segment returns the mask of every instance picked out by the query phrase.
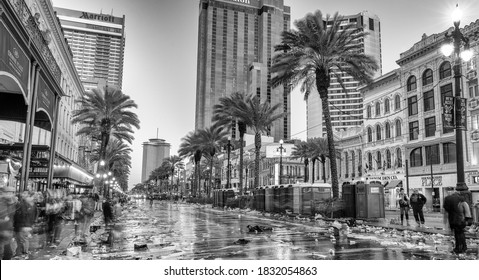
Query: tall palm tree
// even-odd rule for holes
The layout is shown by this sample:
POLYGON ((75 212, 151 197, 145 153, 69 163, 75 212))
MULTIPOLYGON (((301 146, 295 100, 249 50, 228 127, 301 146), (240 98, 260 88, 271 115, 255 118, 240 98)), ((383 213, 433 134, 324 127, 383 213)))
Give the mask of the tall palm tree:
POLYGON ((169 167, 170 167, 171 177, 171 188, 173 188, 174 182, 174 174, 177 164, 181 163, 182 159, 182 158, 176 155, 174 155, 165 159, 164 162, 168 163, 169 167))
MULTIPOLYGON (((301 85, 300 89, 304 94, 306 100, 312 91, 317 90, 321 99, 323 114, 327 132, 328 146, 330 157, 334 159, 335 149, 329 108, 328 93, 331 78, 335 78, 344 89, 343 76, 344 72, 362 83, 369 83, 378 67, 377 61, 361 52, 361 45, 357 42, 366 34, 355 24, 344 25, 343 18, 336 13, 331 19, 328 14, 324 20, 322 13, 318 10, 313 14, 309 14, 303 19, 294 22, 297 30, 286 31, 282 32, 282 42, 274 48, 278 53, 273 57, 272 74, 273 72, 272 85, 276 86, 281 84, 294 86, 301 85)), ((339 187, 336 160, 331 160, 331 168, 333 197, 339 197, 339 187)))
POLYGON ((254 95, 247 96, 245 101, 241 102, 240 101, 236 107, 231 109, 235 111, 234 115, 243 120, 247 127, 251 128, 255 135, 255 188, 259 187, 259 168, 260 162, 261 140, 262 133, 268 133, 269 128, 272 126, 273 122, 284 116, 287 112, 277 113, 283 104, 279 104, 272 105, 268 102, 262 103, 259 97, 254 95))
POLYGON ((291 154, 291 158, 294 159, 299 159, 303 161, 304 163, 304 182, 308 182, 309 172, 308 168, 309 164, 310 153, 310 149, 308 145, 308 142, 302 141, 294 145, 291 154))
MULTIPOLYGON (((214 108, 213 116, 212 120, 218 124, 224 126, 236 122, 238 127, 239 135, 239 150, 240 156, 239 177, 239 193, 242 194, 243 192, 243 152, 244 134, 246 133, 247 127, 245 120, 241 118, 242 115, 236 113, 241 105, 244 104, 247 99, 245 93, 236 92, 229 96, 220 98, 218 104, 214 105, 213 110, 214 108)), ((235 129, 234 127, 231 129, 235 129)))
MULTIPOLYGON (((200 148, 205 156, 209 161, 210 166, 209 170, 212 171, 213 169, 213 165, 215 157, 217 151, 221 151, 222 147, 226 144, 227 140, 228 131, 223 129, 223 127, 218 125, 214 125, 204 129, 198 130, 198 137, 200 144, 200 148)), ((209 197, 211 190, 211 179, 208 186, 206 192, 209 197)))
POLYGON ((129 109, 137 108, 137 104, 121 91, 113 87, 105 86, 104 90, 96 89, 86 92, 82 99, 78 101, 80 108, 73 111, 73 115, 72 124, 81 124, 82 128, 77 133, 77 135, 87 135, 100 142, 100 147, 99 151, 100 159, 106 159, 106 151, 111 135, 121 141, 128 141, 131 145, 133 138, 133 127, 140 129, 139 120, 136 114, 129 109))
POLYGON ((192 194, 195 195, 197 194, 197 190, 199 190, 199 171, 200 163, 202 156, 202 152, 200 144, 200 140, 197 132, 193 131, 188 133, 183 139, 182 137, 182 142, 178 151, 179 157, 189 157, 195 164, 195 183, 192 187, 192 194))

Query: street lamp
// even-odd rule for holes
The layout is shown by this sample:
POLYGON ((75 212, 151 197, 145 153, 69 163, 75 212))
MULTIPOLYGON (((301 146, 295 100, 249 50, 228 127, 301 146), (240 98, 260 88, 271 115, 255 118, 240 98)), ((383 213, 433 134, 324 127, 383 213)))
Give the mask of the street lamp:
POLYGON ((459 9, 457 4, 452 16, 454 27, 451 35, 445 34, 446 39, 450 42, 452 37, 452 44, 447 44, 441 47, 441 50, 446 57, 454 53, 454 64, 453 71, 454 69, 455 95, 455 105, 456 153, 457 175, 457 179, 456 190, 462 193, 465 197, 469 204, 472 200, 472 196, 465 182, 464 164, 463 145, 463 130, 465 130, 465 122, 463 122, 463 115, 462 110, 465 110, 465 99, 461 98, 461 60, 467 61, 472 58, 472 52, 469 48, 469 39, 462 34, 459 28, 461 15, 461 11, 459 9), (461 46, 464 46, 462 53, 461 51, 461 46))
POLYGON ((284 142, 282 138, 279 143, 280 143, 280 147, 278 149, 280 153, 280 158, 279 175, 279 185, 283 184, 282 183, 282 154, 284 147, 283 149, 283 144, 284 142))
POLYGON ((231 174, 230 157, 231 149, 233 145, 231 143, 231 136, 229 136, 228 139, 228 141, 226 145, 227 155, 227 181, 226 188, 229 189, 230 187, 231 174))

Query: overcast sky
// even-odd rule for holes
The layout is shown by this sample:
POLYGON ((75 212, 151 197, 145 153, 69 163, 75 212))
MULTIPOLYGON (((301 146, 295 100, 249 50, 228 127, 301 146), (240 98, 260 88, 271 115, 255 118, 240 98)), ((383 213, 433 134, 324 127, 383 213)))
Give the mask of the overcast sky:
MULTIPOLYGON (((199 0, 83 0, 79 1, 65 0, 52 0, 54 6, 96 13, 112 13, 116 16, 125 15, 126 42, 123 81, 123 92, 129 95, 138 105, 137 113, 141 122, 141 129, 136 132, 133 144, 132 165, 130 180, 130 187, 141 181, 142 143, 151 138, 155 138, 159 128, 159 138, 164 139, 171 144, 171 155, 176 155, 181 140, 188 132, 194 130, 196 82, 197 48, 199 0)), ((401 53, 411 48, 414 43, 419 41, 424 33, 428 35, 441 32, 452 26, 451 14, 456 4, 463 10, 461 26, 471 23, 479 18, 479 0, 400 0, 339 0, 333 1, 311 0, 284 0, 285 4, 291 7, 292 27, 294 20, 302 18, 308 13, 319 9, 325 14, 333 14, 337 12, 346 15, 356 14, 366 10, 377 15, 381 20, 382 43, 383 74, 397 68, 396 61, 401 53)), ((305 105, 302 95, 297 90, 292 92, 292 138, 305 139, 306 120, 305 105)))

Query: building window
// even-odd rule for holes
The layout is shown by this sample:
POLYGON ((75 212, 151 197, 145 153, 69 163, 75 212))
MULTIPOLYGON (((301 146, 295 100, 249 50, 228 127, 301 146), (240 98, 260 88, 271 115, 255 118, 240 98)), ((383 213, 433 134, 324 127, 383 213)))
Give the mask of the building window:
POLYGON ((367 107, 367 111, 366 109, 367 113, 367 117, 368 119, 371 118, 371 107, 369 104, 367 107))
POLYGON ((387 139, 391 138, 390 123, 388 122, 386 122, 385 127, 385 139, 387 139))
POLYGON ((385 101, 385 106, 384 104, 385 109, 385 113, 389 113, 390 109, 390 102, 388 98, 386 98, 385 101))
POLYGON ((397 121, 396 119, 395 125, 396 133, 396 137, 400 137, 402 135, 401 122, 399 119, 397 121))
POLYGON ((376 156, 377 169, 381 169, 382 167, 382 159, 380 151, 377 151, 376 156))
POLYGON ((426 92, 423 94, 424 104, 424 109, 425 113, 427 111, 433 110, 435 109, 434 100, 434 90, 429 90, 431 91, 426 92))
POLYGON ((443 143, 443 151, 444 163, 455 163, 456 161, 456 145, 453 143, 443 143))
POLYGON ((376 127, 376 134, 378 142, 380 139, 381 141, 381 135, 382 137, 381 132, 381 126, 378 124, 376 127))
POLYGON ((375 112, 376 116, 379 116, 380 114, 380 103, 378 102, 376 102, 375 108, 375 112))
POLYGON ((401 107, 401 102, 400 97, 401 96, 397 95, 395 97, 395 110, 399 110, 401 107))
POLYGON ((397 148, 396 153, 396 165, 398 168, 402 167, 402 153, 400 148, 397 148))
POLYGON ((416 90, 417 87, 416 78, 415 76, 412 76, 408 78, 407 83, 407 89, 408 93, 410 91, 416 90))
POLYGON ((351 153, 351 177, 354 178, 355 176, 355 168, 356 170, 355 166, 356 168, 355 161, 355 153, 353 150, 351 153))
POLYGON ((368 127, 367 131, 368 135, 368 141, 369 143, 372 142, 372 131, 371 127, 368 127))
POLYGON ((417 167, 422 166, 423 159, 422 158, 422 146, 411 151, 410 158, 411 163, 411 167, 417 167))
POLYGON ((436 126, 435 117, 425 118, 425 136, 428 137, 435 136, 436 126))
POLYGON ((368 167, 367 165, 368 170, 372 170, 372 154, 370 153, 368 153, 368 167))
POLYGON ((386 164, 385 168, 386 168, 390 169, 391 167, 391 152, 388 150, 386 150, 386 164))
POLYGON ((436 145, 428 146, 424 147, 426 148, 426 165, 440 164, 439 145, 440 144, 436 144, 436 145))
POLYGON ((414 121, 409 123, 409 134, 410 140, 417 140, 418 138, 419 132, 419 128, 418 121, 414 121))
POLYGON ((442 63, 439 69, 439 75, 441 80, 447 77, 450 77, 452 74, 451 70, 451 66, 450 62, 447 61, 442 63))
POLYGON ((345 178, 348 178, 349 165, 349 161, 348 154, 346 151, 344 155, 345 159, 345 178))
POLYGON ((474 97, 478 97, 479 95, 479 91, 478 84, 472 84, 470 85, 469 86, 469 95, 471 98, 474 97))
POLYGON ((422 78, 422 85, 425 86, 433 83, 433 71, 430 69, 428 69, 424 71, 422 78))
POLYGON ((413 96, 409 98, 408 99, 408 110, 409 116, 416 115, 418 114, 417 97, 418 96, 413 96))
POLYGON ((374 31, 374 19, 370 18, 369 19, 369 29, 372 31, 374 31))

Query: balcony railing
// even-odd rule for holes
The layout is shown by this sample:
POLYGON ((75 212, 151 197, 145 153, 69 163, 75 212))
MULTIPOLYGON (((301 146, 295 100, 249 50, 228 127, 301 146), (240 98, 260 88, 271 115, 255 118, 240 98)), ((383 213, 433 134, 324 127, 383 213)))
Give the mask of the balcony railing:
POLYGON ((58 85, 60 85, 61 79, 61 71, 58 65, 45 40, 45 39, 36 22, 24 0, 8 0, 11 6, 12 10, 14 10, 27 32, 33 42, 35 46, 39 51, 43 58, 45 63, 48 67, 50 72, 54 78, 58 85))

